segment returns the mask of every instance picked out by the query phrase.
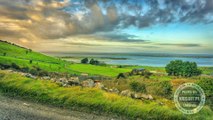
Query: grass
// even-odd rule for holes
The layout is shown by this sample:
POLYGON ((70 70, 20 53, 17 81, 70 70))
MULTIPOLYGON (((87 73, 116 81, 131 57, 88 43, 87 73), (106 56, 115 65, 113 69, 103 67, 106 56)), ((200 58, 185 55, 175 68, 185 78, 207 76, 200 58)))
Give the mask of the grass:
POLYGON ((46 55, 37 52, 31 51, 31 52, 27 49, 14 45, 3 42, 0 41, 0 63, 5 64, 12 65, 10 64, 15 63, 18 65, 22 67, 27 67, 31 68, 34 66, 38 67, 49 72, 54 72, 67 73, 74 74, 87 73, 90 75, 99 75, 111 77, 116 77, 119 73, 132 71, 131 70, 130 68, 114 68, 107 65, 108 66, 98 66, 86 64, 73 64, 67 61, 62 60, 58 58, 46 56, 46 55), (30 60, 32 60, 32 64, 30 64, 30 60), (4 53, 6 53, 6 56, 3 56, 4 53), (27 53, 25 52, 28 51, 27 53))
MULTIPOLYGON (((56 84, 49 81, 36 80, 24 77, 18 74, 5 72, 6 71, 0 71, 0 89, 3 93, 17 96, 21 96, 30 99, 35 100, 42 103, 46 103, 67 108, 74 108, 83 109, 88 111, 92 111, 117 114, 118 115, 126 116, 127 118, 132 119, 140 118, 145 120, 148 119, 167 119, 180 120, 189 119, 190 117, 184 115, 177 110, 173 107, 169 106, 161 106, 157 103, 153 101, 143 102, 142 101, 120 96, 116 94, 110 93, 105 92, 96 88, 90 88, 72 87, 68 88, 60 87, 56 84)), ((197 119, 212 118, 212 111, 206 106, 201 113, 205 113, 205 117, 199 113, 196 115, 197 119)))

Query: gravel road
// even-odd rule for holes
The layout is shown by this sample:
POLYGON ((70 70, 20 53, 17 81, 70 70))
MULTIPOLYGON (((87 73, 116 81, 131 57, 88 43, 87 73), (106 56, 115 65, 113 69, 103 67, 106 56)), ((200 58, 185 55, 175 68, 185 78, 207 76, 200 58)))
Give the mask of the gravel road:
POLYGON ((0 95, 0 120, 117 120, 117 118, 115 118, 108 116, 100 116, 95 114, 91 114, 82 112, 68 110, 49 106, 45 106, 40 104, 34 103, 27 101, 20 100, 14 99, 0 95))

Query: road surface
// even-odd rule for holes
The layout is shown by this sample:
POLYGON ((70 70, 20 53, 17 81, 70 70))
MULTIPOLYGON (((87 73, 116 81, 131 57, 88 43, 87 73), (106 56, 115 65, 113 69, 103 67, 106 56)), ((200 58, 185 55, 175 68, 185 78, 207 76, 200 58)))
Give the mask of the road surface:
POLYGON ((13 99, 8 97, 2 96, 0 93, 0 120, 118 120, 118 118, 115 118, 108 116, 101 115, 101 116, 95 114, 91 114, 83 112, 73 111, 65 109, 59 108, 43 105, 37 103, 33 103, 31 102, 18 99, 13 99))

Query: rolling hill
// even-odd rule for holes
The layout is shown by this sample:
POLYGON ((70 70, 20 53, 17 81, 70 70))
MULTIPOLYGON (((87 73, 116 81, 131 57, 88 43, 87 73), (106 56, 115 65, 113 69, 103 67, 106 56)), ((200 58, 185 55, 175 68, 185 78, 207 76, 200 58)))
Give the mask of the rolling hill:
POLYGON ((30 49, 25 48, 14 44, 3 41, 0 41, 0 63, 2 64, 6 64, 10 65, 10 64, 14 63, 20 66, 21 67, 27 67, 31 68, 36 66, 37 67, 41 68, 43 70, 50 72, 57 72, 64 73, 75 74, 86 73, 90 75, 100 75, 104 76, 113 77, 117 76, 119 73, 131 71, 131 68, 114 68, 110 66, 98 66, 86 64, 74 64, 70 62, 63 60, 59 58, 48 56, 38 52, 33 51, 30 49), (32 61, 32 63, 29 62, 32 61))

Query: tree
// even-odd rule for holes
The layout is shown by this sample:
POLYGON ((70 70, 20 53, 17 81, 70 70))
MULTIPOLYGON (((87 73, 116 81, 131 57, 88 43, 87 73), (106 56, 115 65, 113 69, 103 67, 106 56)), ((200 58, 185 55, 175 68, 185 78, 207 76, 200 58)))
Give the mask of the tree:
POLYGON ((166 65, 165 70, 166 68, 166 73, 167 71, 168 75, 179 76, 188 77, 200 75, 202 72, 202 71, 198 69, 197 64, 194 62, 190 62, 188 61, 184 62, 181 60, 173 60, 175 61, 170 61, 170 63, 166 65))
POLYGON ((97 60, 91 59, 89 63, 93 65, 98 65, 100 62, 97 60))
POLYGON ((32 64, 32 60, 30 60, 29 63, 32 64))
POLYGON ((5 52, 4 51, 3 56, 6 56, 7 53, 5 52))
POLYGON ((81 63, 86 64, 87 64, 89 60, 87 59, 89 58, 85 58, 81 60, 81 63))

